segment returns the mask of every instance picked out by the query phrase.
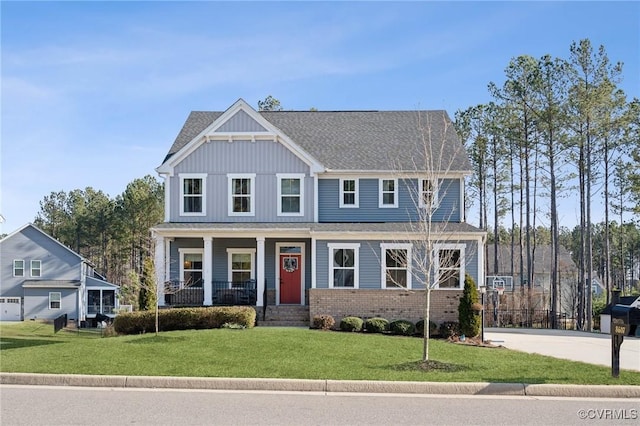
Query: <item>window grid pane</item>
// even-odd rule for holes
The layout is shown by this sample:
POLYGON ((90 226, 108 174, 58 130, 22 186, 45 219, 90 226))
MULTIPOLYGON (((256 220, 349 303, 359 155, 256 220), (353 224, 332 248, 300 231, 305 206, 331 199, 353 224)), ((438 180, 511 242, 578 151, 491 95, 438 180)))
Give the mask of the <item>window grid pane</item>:
POLYGON ((232 188, 233 208, 233 212, 238 213, 251 213, 251 180, 248 178, 234 178, 232 181, 232 188))
POLYGON ((439 288, 458 288, 460 285, 461 263, 461 251, 458 249, 444 249, 439 251, 439 288))

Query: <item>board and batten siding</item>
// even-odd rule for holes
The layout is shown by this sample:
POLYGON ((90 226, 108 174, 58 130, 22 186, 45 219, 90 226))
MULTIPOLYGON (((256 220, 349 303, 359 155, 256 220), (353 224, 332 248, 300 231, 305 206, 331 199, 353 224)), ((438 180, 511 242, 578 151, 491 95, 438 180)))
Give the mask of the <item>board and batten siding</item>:
MULTIPOLYGON (((328 244, 360 244, 359 251, 359 265, 358 270, 359 280, 359 288, 366 289, 378 289, 382 288, 381 243, 403 243, 399 241, 359 241, 355 240, 345 241, 334 241, 318 240, 316 251, 316 288, 329 288, 329 264, 330 260, 328 244)), ((465 272, 469 274, 478 282, 478 243, 474 241, 442 241, 443 244, 465 244, 465 272)), ((424 289, 424 280, 420 273, 420 269, 415 266, 415 262, 420 256, 414 252, 412 261, 413 265, 412 289, 424 289)), ((419 242, 412 250, 420 247, 419 242)))
POLYGON ((267 130, 252 118, 248 113, 243 110, 240 110, 230 118, 216 130, 216 133, 243 132, 266 132, 267 130))
MULTIPOLYGON (((398 179, 398 208, 379 208, 379 179, 361 178, 359 182, 359 208, 349 207, 339 208, 340 194, 339 179, 318 179, 319 222, 403 222, 419 220, 417 201, 413 195, 417 193, 417 179, 398 179)), ((432 220, 436 222, 460 222, 461 218, 460 204, 462 179, 441 179, 439 186, 439 206, 433 215, 432 220)))
POLYGON ((22 285, 25 280, 33 279, 50 280, 80 280, 81 258, 52 239, 31 226, 27 226, 19 232, 4 240, 0 247, 1 254, 0 258, 2 263, 0 274, 0 294, 4 297, 23 297, 22 285), (13 277, 13 260, 24 260, 24 277, 13 277), (31 277, 30 260, 41 260, 41 275, 37 277, 31 277))
POLYGON ((175 167, 174 175, 170 179, 170 221, 175 222, 308 222, 313 220, 314 185, 309 166, 297 157, 279 142, 260 140, 254 142, 237 140, 231 142, 217 140, 203 144, 175 167), (180 176, 184 173, 207 174, 206 189, 206 216, 180 216, 180 176), (304 195, 303 216, 278 216, 277 174, 304 174, 304 195), (255 174, 254 203, 255 216, 228 216, 229 191, 227 174, 255 174))

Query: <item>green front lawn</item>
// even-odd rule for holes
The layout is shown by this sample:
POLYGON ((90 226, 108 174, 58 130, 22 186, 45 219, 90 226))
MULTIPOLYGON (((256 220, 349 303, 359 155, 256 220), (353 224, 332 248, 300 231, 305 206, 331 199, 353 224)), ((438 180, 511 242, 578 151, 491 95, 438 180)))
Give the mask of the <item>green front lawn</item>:
POLYGON ((320 331, 295 328, 259 328, 241 330, 223 329, 165 332, 157 336, 153 334, 102 338, 99 332, 76 332, 62 331, 53 335, 53 326, 35 322, 0 324, 0 371, 5 372, 117 375, 271 378, 428 381, 602 384, 640 384, 639 372, 622 371, 619 379, 611 379, 610 368, 523 353, 502 348, 486 348, 458 345, 438 340, 430 341, 430 359, 451 365, 447 371, 422 371, 416 368, 422 353, 422 341, 418 338, 320 331))

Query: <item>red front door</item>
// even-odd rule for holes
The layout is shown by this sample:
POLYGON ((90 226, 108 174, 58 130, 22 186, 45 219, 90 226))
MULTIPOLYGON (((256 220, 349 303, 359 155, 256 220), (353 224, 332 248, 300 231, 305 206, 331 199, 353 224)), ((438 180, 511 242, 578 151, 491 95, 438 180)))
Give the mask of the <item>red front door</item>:
POLYGON ((280 254, 280 304, 301 304, 301 254, 280 254))

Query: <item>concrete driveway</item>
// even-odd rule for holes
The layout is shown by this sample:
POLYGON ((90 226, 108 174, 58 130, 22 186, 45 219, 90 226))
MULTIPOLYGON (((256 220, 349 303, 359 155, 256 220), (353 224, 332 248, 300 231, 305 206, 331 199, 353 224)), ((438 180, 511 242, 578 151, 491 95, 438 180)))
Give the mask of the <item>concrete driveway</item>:
MULTIPOLYGON (((485 340, 490 340, 495 344, 501 345, 507 348, 532 353, 611 367, 611 336, 607 334, 594 333, 575 331, 539 329, 485 328, 485 340)), ((632 337, 625 337, 620 349, 620 369, 640 371, 640 338, 632 337)))

